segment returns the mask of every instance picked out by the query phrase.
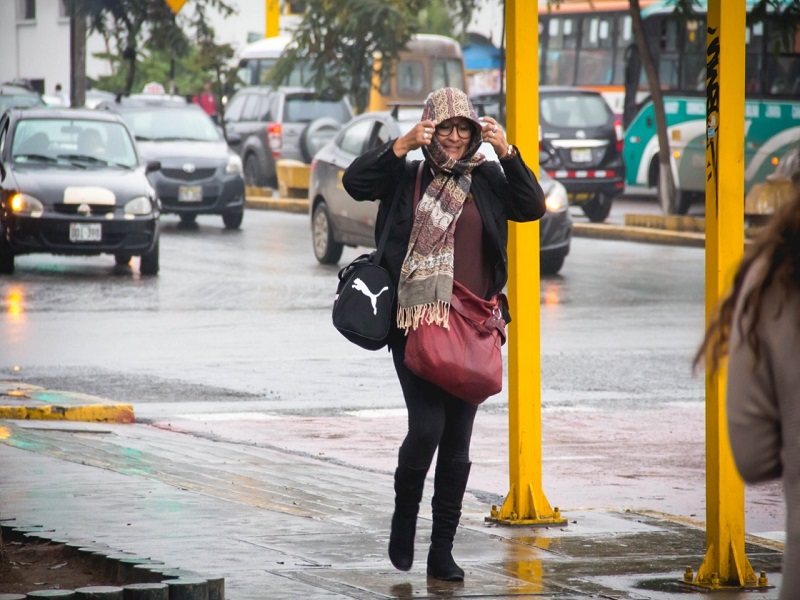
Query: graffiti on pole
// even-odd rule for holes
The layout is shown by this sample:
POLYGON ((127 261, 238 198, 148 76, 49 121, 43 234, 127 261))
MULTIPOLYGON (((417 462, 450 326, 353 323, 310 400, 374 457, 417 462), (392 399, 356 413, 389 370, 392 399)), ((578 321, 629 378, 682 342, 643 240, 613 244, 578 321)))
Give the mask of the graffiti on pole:
POLYGON ((708 27, 707 31, 706 98, 707 105, 706 109, 707 119, 706 150, 706 181, 710 182, 715 192, 717 185, 717 169, 718 155, 717 151, 719 142, 719 66, 720 42, 717 28, 708 27))

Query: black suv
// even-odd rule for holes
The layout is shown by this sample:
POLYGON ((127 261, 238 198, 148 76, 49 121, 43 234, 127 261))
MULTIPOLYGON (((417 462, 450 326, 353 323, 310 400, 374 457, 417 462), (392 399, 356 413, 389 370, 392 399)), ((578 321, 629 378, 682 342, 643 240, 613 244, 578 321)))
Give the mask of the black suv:
POLYGON ((317 150, 333 137, 340 128, 354 116, 348 100, 321 97, 312 90, 301 88, 273 88, 269 86, 255 86, 241 89, 235 93, 225 107, 223 119, 226 136, 230 147, 238 153, 243 163, 245 181, 248 186, 277 186, 275 162, 280 159, 293 159, 309 164, 317 150))
POLYGON ((625 169, 622 156, 622 131, 621 120, 616 117, 601 94, 595 91, 569 87, 552 87, 544 86, 539 88, 540 120, 540 161, 542 169, 565 186, 572 204, 580 205, 585 215, 593 222, 602 222, 608 217, 613 199, 624 191, 625 169))

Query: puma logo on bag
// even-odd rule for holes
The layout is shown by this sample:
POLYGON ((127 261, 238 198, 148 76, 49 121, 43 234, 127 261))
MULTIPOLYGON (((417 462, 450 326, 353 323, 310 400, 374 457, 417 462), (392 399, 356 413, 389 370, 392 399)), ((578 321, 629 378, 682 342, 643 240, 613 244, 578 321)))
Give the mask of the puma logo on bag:
POLYGON ((353 282, 352 288, 356 289, 365 295, 370 298, 371 303, 373 310, 373 314, 377 316, 377 299, 381 294, 389 289, 386 285, 376 294, 372 293, 367 286, 360 278, 356 278, 353 282))

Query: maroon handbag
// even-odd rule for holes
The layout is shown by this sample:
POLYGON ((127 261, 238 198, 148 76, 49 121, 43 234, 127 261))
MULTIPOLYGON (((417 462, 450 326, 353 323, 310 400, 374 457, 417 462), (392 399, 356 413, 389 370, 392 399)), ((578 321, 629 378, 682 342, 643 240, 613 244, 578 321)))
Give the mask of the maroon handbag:
POLYGON ((419 377, 434 384, 453 395, 471 404, 479 404, 502 390, 503 367, 501 348, 506 339, 505 326, 500 307, 502 294, 496 294, 489 302, 475 295, 458 282, 454 281, 449 317, 449 330, 434 324, 421 323, 416 330, 409 328, 404 358, 405 366, 419 377))

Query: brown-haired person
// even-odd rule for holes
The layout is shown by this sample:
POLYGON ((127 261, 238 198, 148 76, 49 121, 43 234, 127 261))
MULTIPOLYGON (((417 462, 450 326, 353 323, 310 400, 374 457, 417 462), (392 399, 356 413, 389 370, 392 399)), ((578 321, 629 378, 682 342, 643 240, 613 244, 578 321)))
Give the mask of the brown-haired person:
POLYGON ((800 593, 800 542, 800 188, 790 202, 779 208, 749 246, 736 270, 731 290, 720 303, 709 325, 702 345, 695 358, 695 368, 705 359, 714 373, 724 356, 728 356, 727 395, 726 403, 729 436, 734 459, 742 478, 750 484, 782 478, 787 509, 787 532, 780 600, 796 599, 800 593))
POLYGON ((384 229, 390 203, 399 202, 381 263, 397 282, 397 321, 390 336, 389 346, 408 412, 408 432, 401 446, 394 480, 395 502, 388 553, 395 568, 406 571, 412 567, 417 516, 428 469, 437 453, 432 504, 432 533, 426 568, 429 576, 450 581, 462 581, 465 573, 452 558, 453 539, 460 519, 462 502, 471 466, 469 448, 477 408, 412 373, 404 364, 406 332, 424 319, 444 327, 455 280, 480 298, 489 299, 504 287, 508 278, 507 240, 509 220, 521 222, 539 219, 545 212, 544 194, 534 174, 525 164, 519 152, 507 142, 503 130, 493 118, 479 120, 465 92, 455 88, 442 88, 429 95, 419 121, 405 134, 359 156, 345 172, 341 183, 354 200, 382 200, 376 224, 376 240, 384 229), (424 157, 418 206, 414 207, 414 192, 420 161, 406 161, 406 154, 421 147, 424 157), (483 142, 491 143, 500 161, 487 161, 478 150, 483 142))

